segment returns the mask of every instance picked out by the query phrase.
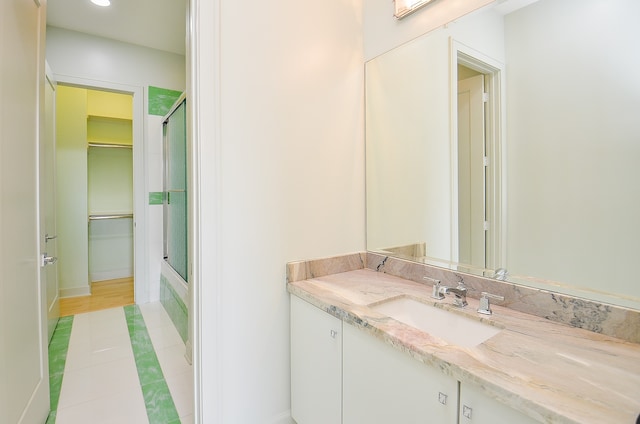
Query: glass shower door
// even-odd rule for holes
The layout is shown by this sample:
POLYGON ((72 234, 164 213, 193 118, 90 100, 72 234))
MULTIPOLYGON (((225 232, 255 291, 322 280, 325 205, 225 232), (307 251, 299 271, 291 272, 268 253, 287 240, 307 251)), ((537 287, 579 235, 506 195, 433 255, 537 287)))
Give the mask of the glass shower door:
POLYGON ((188 231, 187 210, 187 156, 186 133, 186 102, 182 97, 178 104, 163 122, 164 146, 165 158, 164 163, 165 167, 164 186, 165 199, 164 206, 164 258, 184 280, 188 283, 188 244, 187 235, 188 231))

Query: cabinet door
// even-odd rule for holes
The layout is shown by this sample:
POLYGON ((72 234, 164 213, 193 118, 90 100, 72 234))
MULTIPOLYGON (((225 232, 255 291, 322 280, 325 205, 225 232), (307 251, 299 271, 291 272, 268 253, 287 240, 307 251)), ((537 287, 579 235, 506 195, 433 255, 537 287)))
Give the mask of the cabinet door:
POLYGON ((460 424, 511 424, 515 423, 522 424, 529 424, 538 423, 538 421, 525 415, 494 399, 479 391, 477 387, 463 382, 460 387, 460 424))
POLYGON ((378 339, 350 325, 345 324, 343 330, 343 424, 378 424, 401 423, 442 424, 457 423, 458 405, 457 401, 458 389, 457 381, 397 350, 378 339))
POLYGON ((341 424, 342 384, 342 321, 295 296, 291 296, 291 411, 293 419, 299 424, 341 424))

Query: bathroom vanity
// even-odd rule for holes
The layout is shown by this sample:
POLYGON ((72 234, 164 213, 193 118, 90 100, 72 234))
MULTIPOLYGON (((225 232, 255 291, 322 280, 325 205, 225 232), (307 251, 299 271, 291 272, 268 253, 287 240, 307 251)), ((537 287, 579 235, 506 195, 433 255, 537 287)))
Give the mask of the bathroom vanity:
MULTIPOLYGON (((640 412, 640 344, 575 327, 492 303, 492 315, 478 314, 477 278, 426 266, 418 272, 428 275, 445 272, 470 280, 468 304, 465 308, 454 307, 451 296, 441 300, 433 299, 432 279, 416 281, 374 270, 378 255, 362 253, 323 260, 293 263, 288 265, 288 290, 291 296, 292 416, 298 424, 329 423, 535 423, 633 423, 640 412), (420 315, 428 317, 426 323, 419 323, 420 315), (432 315, 434 308, 443 316, 432 315)), ((504 304, 516 303, 508 291, 513 284, 483 279, 498 292, 508 294, 504 304)), ((400 259, 389 258, 386 266, 395 271, 404 265, 400 259)))

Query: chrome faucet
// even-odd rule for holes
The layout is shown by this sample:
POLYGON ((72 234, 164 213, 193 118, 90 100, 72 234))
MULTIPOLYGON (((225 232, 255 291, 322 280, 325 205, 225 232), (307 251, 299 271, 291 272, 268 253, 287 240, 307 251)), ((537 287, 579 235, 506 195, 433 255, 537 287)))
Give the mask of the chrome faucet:
POLYGON ((449 294, 453 294, 455 297, 453 301, 453 304, 458 307, 462 308, 468 305, 466 298, 467 293, 467 289, 461 280, 457 287, 453 287, 443 286, 439 284, 434 285, 433 293, 432 297, 439 299, 444 299, 444 295, 449 294))

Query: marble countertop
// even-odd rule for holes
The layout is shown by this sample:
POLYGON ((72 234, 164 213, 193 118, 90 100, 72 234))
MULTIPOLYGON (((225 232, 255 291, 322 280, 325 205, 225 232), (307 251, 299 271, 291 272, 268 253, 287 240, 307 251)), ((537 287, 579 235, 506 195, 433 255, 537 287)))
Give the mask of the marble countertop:
POLYGON ((635 423, 640 410, 640 345, 597 333, 552 322, 546 319, 492 304, 493 315, 487 316, 476 313, 479 300, 468 298, 469 305, 462 310, 453 306, 450 296, 441 301, 430 298, 432 286, 415 282, 365 268, 287 283, 289 292, 409 354, 417 360, 438 369, 463 383, 475 384, 488 395, 542 422, 555 423, 635 423), (455 346, 373 310, 370 306, 400 296, 407 296, 425 303, 476 319, 501 328, 500 332, 479 345, 471 348, 455 346))

